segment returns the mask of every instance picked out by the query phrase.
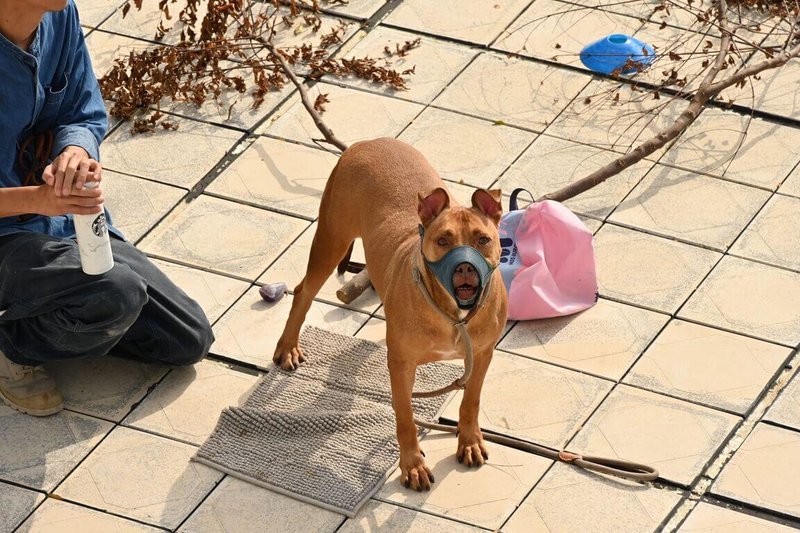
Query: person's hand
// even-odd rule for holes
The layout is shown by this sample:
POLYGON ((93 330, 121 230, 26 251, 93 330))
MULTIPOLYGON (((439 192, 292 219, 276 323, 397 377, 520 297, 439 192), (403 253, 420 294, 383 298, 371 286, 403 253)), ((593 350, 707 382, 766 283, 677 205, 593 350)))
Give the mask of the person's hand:
POLYGON ((56 197, 67 196, 83 189, 84 185, 89 177, 94 181, 101 181, 102 167, 98 161, 91 159, 85 149, 75 146, 69 146, 44 169, 43 176, 45 183, 53 187, 56 197))
POLYGON ((93 188, 73 189, 71 194, 57 196, 54 187, 44 184, 35 187, 34 213, 49 216, 57 216, 67 214, 96 214, 102 212, 103 196, 102 191, 99 187, 93 188))

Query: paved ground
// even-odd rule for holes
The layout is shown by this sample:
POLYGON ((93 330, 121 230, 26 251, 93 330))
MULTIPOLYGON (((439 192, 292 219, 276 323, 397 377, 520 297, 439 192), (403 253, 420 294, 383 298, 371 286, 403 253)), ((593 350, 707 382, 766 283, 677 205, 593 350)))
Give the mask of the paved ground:
MULTIPOLYGON (((509 531, 788 531, 800 523, 800 376, 791 380, 800 330, 800 106, 795 95, 800 68, 796 63, 780 78, 765 74, 755 95, 737 94, 738 102, 773 115, 755 119, 733 162, 747 117, 734 111, 710 110, 666 155, 663 151, 570 203, 594 232, 602 297, 596 307, 574 318, 514 324, 499 345, 483 394, 482 423, 489 428, 577 451, 623 457, 657 465, 663 478, 649 487, 594 476, 492 444, 490 466, 470 472, 455 463, 453 437, 429 436, 425 446, 438 483, 429 494, 408 493, 393 476, 354 520, 245 484, 188 460, 213 427, 220 410, 241 400, 267 365, 292 299, 269 306, 258 297, 258 285, 275 280, 295 284, 303 273, 322 186, 336 158, 309 143, 317 134, 289 88, 255 112, 240 104, 226 121, 227 110, 179 108, 178 132, 130 137, 127 124, 112 130, 103 146, 108 201, 122 230, 204 306, 218 336, 210 358, 192 369, 171 370, 115 360, 82 361, 51 367, 67 399, 67 411, 38 421, 0 406, 0 531, 320 531, 439 531, 487 529, 509 531)), ((660 31, 660 19, 642 20, 638 3, 574 0, 590 10, 551 0, 408 0, 391 2, 378 15, 389 13, 368 35, 352 26, 344 49, 371 51, 422 35, 424 44, 407 59, 418 67, 409 92, 389 93, 363 83, 337 82, 313 89, 331 95, 326 120, 345 142, 385 135, 398 136, 421 149, 463 198, 476 186, 526 187, 541 195, 611 159, 643 130, 646 136, 660 121, 633 121, 659 102, 628 103, 633 93, 622 87, 620 105, 610 107, 602 95, 619 84, 595 78, 581 68, 575 54, 585 42, 613 31, 636 33, 656 43, 669 38, 702 44, 703 37, 678 29, 692 24, 677 12, 660 31), (551 19, 546 14, 574 11, 551 19)), ((105 72, 114 56, 147 47, 154 25, 154 0, 122 21, 119 0, 79 0, 96 71, 105 72)), ((379 300, 370 293, 346 309, 333 296, 341 281, 332 278, 309 313, 309 322, 337 332, 380 340, 385 333, 379 300)), ((370 18, 384 6, 382 0, 353 0, 339 12, 358 19, 370 18)))

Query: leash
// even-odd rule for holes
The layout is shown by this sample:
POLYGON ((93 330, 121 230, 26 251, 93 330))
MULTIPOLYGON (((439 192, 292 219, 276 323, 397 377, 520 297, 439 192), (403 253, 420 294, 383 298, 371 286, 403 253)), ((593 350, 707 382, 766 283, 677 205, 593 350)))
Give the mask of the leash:
MULTIPOLYGON (((650 466, 626 460, 579 454, 547 447, 525 440, 488 431, 481 428, 483 439, 520 450, 533 453, 550 459, 575 465, 584 469, 611 475, 638 482, 655 480, 659 475, 658 470, 650 466)), ((473 318, 488 294, 492 277, 484 289, 480 299, 472 308, 464 319, 456 320, 443 311, 434 301, 423 281, 421 272, 415 264, 411 273, 415 282, 427 303, 448 321, 452 322, 457 332, 456 343, 460 338, 463 342, 465 351, 465 366, 464 373, 449 385, 432 391, 412 392, 412 398, 430 398, 465 388, 472 371, 474 357, 472 343, 466 325, 473 318)), ((414 421, 419 426, 427 429, 458 434, 458 427, 453 425, 421 421, 415 417, 414 421)))

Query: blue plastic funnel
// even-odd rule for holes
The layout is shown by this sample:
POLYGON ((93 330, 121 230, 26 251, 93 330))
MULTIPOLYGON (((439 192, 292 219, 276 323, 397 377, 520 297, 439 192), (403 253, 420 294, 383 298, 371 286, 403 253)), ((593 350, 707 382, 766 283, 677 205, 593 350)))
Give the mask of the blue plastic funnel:
POLYGON ((610 74, 615 71, 619 71, 623 74, 631 74, 643 69, 631 68, 624 69, 629 60, 648 66, 655 60, 655 52, 653 47, 633 37, 622 34, 613 34, 602 38, 586 46, 580 53, 580 58, 583 64, 592 71, 604 74, 610 74))

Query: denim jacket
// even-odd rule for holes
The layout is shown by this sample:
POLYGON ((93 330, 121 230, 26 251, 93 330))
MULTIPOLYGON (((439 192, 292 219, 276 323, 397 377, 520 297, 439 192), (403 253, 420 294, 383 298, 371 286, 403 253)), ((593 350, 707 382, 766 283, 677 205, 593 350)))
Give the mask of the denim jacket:
MULTIPOLYGON (((54 158, 70 145, 82 147, 93 158, 99 160, 99 145, 107 131, 108 121, 98 82, 94 74, 74 1, 70 0, 63 11, 44 14, 28 52, 24 51, 0 33, 0 187, 15 187, 23 185, 24 171, 18 162, 19 152, 25 139, 40 132, 53 131, 53 143, 50 159, 54 158)), ((75 233, 71 216, 37 216, 21 220, 17 217, 0 218, 0 235, 25 231, 32 231, 60 237, 73 237, 75 233)))

